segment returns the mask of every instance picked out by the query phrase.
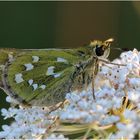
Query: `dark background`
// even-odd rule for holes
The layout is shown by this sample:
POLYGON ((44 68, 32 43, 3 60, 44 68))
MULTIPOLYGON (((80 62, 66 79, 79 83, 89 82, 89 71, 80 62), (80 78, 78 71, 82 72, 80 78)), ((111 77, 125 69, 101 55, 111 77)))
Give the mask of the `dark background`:
MULTIPOLYGON (((104 40, 113 37, 115 41, 112 46, 132 48, 136 48, 139 49, 140 45, 140 2, 0 2, 0 47, 3 48, 66 48, 73 48, 89 43, 90 40, 97 39, 104 40)), ((8 104, 5 103, 5 97, 6 95, 1 92, 0 99, 0 108, 8 107, 8 104)), ((111 56, 115 56, 119 52, 111 51, 111 56)), ((5 122, 0 121, 0 125, 5 122)))

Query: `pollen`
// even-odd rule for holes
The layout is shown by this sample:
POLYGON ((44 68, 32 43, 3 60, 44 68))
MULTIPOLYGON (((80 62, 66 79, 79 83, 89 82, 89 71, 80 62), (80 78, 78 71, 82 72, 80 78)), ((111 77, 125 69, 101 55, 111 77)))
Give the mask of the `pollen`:
POLYGON ((68 61, 66 59, 59 57, 57 58, 57 62, 62 62, 67 63, 68 61))
POLYGON ((22 74, 20 73, 16 74, 15 75, 15 79, 16 83, 20 83, 24 81, 23 77, 22 79, 22 74))
POLYGON ((32 59, 33 62, 38 62, 39 61, 39 57, 37 56, 32 56, 33 61, 32 59))
POLYGON ((47 69, 46 75, 54 75, 55 73, 54 72, 54 68, 56 67, 53 66, 48 67, 48 71, 47 69))
POLYGON ((25 68, 26 66, 26 71, 32 70, 34 67, 31 63, 27 63, 29 64, 24 64, 25 68))

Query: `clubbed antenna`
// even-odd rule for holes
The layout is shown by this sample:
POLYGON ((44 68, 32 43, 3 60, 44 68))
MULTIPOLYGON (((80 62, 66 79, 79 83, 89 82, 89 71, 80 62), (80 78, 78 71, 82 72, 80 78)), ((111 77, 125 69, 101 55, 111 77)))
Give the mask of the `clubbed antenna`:
POLYGON ((117 47, 113 48, 110 49, 112 49, 122 51, 129 51, 131 49, 127 48, 122 48, 117 47))

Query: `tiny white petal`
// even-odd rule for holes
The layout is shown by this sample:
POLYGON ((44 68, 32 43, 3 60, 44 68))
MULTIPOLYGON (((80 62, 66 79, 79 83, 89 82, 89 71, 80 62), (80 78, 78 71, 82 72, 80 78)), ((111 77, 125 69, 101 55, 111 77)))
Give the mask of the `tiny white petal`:
POLYGON ((58 139, 64 139, 64 135, 60 134, 58 137, 58 139))
POLYGON ((32 85, 33 83, 33 79, 29 79, 31 80, 28 80, 29 85, 32 85))
POLYGON ((66 59, 59 57, 57 58, 57 62, 62 62, 67 63, 68 61, 66 59))
POLYGON ((15 79, 16 83, 20 83, 24 81, 22 77, 22 74, 20 73, 16 74, 15 75, 15 79))
POLYGON ((34 89, 35 91, 38 87, 38 84, 34 84, 32 85, 34 89))
POLYGON ((2 125, 2 129, 6 131, 8 131, 12 129, 7 125, 2 125))
POLYGON ((40 88, 44 90, 46 87, 46 85, 41 85, 40 88))
POLYGON ((0 133, 0 137, 1 139, 6 138, 9 133, 9 131, 1 131, 0 133))
POLYGON ((18 104, 18 101, 13 98, 9 96, 7 96, 6 99, 7 102, 15 104, 18 104))
POLYGON ((1 115, 3 116, 7 116, 8 112, 7 109, 3 108, 1 110, 1 115))
POLYGON ((37 56, 32 56, 33 62, 38 62, 39 61, 39 57, 37 56))
POLYGON ((55 67, 54 66, 50 66, 49 68, 48 66, 48 69, 46 73, 46 75, 54 75, 54 69, 55 67))
POLYGON ((25 68, 26 66, 26 71, 32 70, 34 67, 31 63, 27 63, 29 64, 24 64, 25 68))

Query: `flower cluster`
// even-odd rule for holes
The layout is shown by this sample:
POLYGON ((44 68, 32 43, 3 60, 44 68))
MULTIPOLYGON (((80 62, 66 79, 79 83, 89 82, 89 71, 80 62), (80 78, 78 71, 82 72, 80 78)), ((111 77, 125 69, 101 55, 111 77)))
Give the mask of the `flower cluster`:
MULTIPOLYGON (((100 70, 97 75, 95 79, 95 85, 94 92, 96 99, 93 98, 93 91, 90 84, 86 90, 81 92, 75 91, 71 93, 67 93, 66 98, 67 102, 65 103, 63 107, 49 113, 48 108, 44 107, 43 108, 34 106, 26 108, 19 106, 18 108, 14 107, 10 107, 9 109, 1 109, 2 114, 5 118, 4 119, 10 118, 14 118, 14 122, 10 125, 2 125, 3 131, 0 132, 0 138, 31 138, 64 139, 73 138, 77 138, 79 137, 71 137, 72 128, 78 133, 84 131, 79 138, 110 138, 110 139, 117 138, 134 138, 139 133, 140 129, 139 122, 140 124, 140 53, 135 48, 134 50, 122 53, 119 58, 110 63, 101 62, 100 66, 100 70), (79 128, 72 124, 79 124, 79 128)), ((7 101, 10 102, 14 102, 8 96, 7 101)))
POLYGON ((8 110, 4 109, 1 110, 2 114, 2 116, 6 116, 5 117, 4 119, 11 118, 11 117, 15 119, 15 120, 10 126, 6 125, 3 125, 2 127, 4 131, 1 132, 0 135, 1 138, 9 138, 7 139, 14 138, 34 138, 39 136, 40 135, 45 133, 47 125, 49 126, 52 122, 52 118, 48 118, 46 115, 46 110, 38 107, 24 108, 22 107, 18 108, 10 107, 8 110))

